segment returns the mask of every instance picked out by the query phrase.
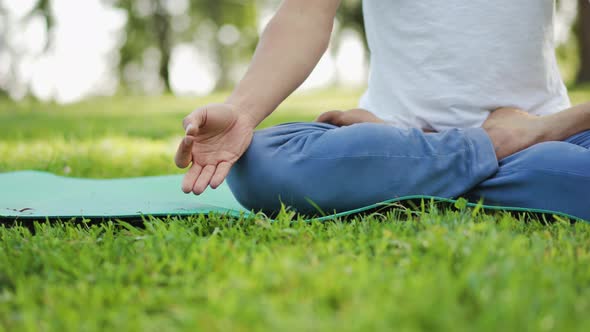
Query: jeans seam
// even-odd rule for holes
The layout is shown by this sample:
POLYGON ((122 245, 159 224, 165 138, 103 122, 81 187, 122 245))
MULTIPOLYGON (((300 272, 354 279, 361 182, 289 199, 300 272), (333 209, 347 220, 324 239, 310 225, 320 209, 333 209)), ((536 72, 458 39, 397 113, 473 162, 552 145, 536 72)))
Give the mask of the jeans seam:
POLYGON ((507 171, 499 170, 497 174, 500 175, 507 175, 524 172, 549 172, 553 173, 570 175, 582 177, 586 178, 590 178, 590 175, 582 174, 575 172, 566 171, 557 169, 550 168, 536 169, 518 168, 516 169, 512 169, 507 171))
MULTIPOLYGON (((467 143, 469 147, 469 152, 472 156, 472 159, 476 159, 472 166, 475 165, 476 168, 479 164, 478 162, 479 156, 476 150, 471 138, 469 137, 467 137, 467 143)), ((473 168, 475 167, 468 167, 469 173, 469 178, 472 178, 473 176, 474 171, 473 168)))
MULTIPOLYGON (((367 155, 370 157, 380 157, 387 158, 391 157, 396 158, 414 158, 418 159, 423 157, 418 156, 396 155, 367 155)), ((312 157, 307 153, 302 151, 300 154, 308 158, 321 160, 324 159, 347 158, 355 158, 360 156, 341 156, 328 158, 324 158, 312 157)), ((441 154, 433 153, 428 155, 430 157, 439 158, 437 157, 452 155, 452 154, 441 154)), ((326 130, 319 135, 316 140, 318 140, 330 131, 334 129, 339 129, 337 128, 332 128, 326 130)), ((454 152, 453 154, 462 152, 472 152, 467 149, 461 149, 454 152)), ((364 157, 366 156, 361 156, 364 157)))
POLYGON ((392 155, 368 155, 346 156, 324 157, 312 157, 305 153, 297 153, 293 155, 300 155, 308 159, 317 160, 321 160, 344 159, 367 158, 394 158, 401 159, 399 158, 422 159, 435 159, 440 157, 444 157, 453 156, 461 153, 466 151, 464 150, 456 150, 458 151, 448 154, 433 155, 421 156, 414 156, 392 155))

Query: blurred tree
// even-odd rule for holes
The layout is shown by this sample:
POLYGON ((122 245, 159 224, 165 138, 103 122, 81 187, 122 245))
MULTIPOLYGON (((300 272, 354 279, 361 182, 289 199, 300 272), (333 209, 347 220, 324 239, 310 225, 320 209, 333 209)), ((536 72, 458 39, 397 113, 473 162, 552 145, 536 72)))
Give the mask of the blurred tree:
POLYGON ((51 0, 37 0, 28 12, 20 19, 13 19, 0 0, 0 20, 2 20, 0 35, 0 55, 5 54, 9 62, 9 72, 5 74, 0 85, 0 95, 6 95, 15 89, 19 91, 17 95, 21 94, 25 95, 29 93, 28 88, 29 83, 19 74, 18 68, 23 58, 27 56, 38 57, 42 56, 49 48, 52 44, 54 36, 50 33, 55 21, 54 13, 51 9, 51 0), (12 42, 8 36, 18 34, 22 28, 32 20, 39 17, 43 20, 47 33, 47 39, 43 41, 44 43, 43 51, 33 54, 28 49, 24 49, 16 43, 12 42))
POLYGON ((367 45, 365 37, 364 39, 365 34, 364 19, 362 8, 362 0, 344 0, 341 4, 337 17, 340 23, 341 27, 335 31, 336 36, 335 41, 338 42, 342 38, 339 38, 342 31, 347 28, 358 32, 363 38, 364 44, 367 49, 367 45))
POLYGON ((586 0, 578 0, 578 21, 575 29, 578 40, 580 65, 578 71, 576 79, 577 84, 590 82, 590 3, 586 0))
POLYGON ((196 18, 210 25, 216 33, 210 34, 206 40, 213 48, 212 52, 216 59, 219 69, 219 77, 216 88, 219 89, 225 89, 230 88, 233 83, 231 73, 232 64, 244 59, 250 57, 256 45, 258 38, 257 30, 258 18, 258 13, 257 9, 261 2, 253 1, 225 0, 195 0, 191 2, 191 16, 196 18))
MULTIPOLYGON (((7 44, 6 37, 7 29, 6 24, 0 24, 0 56, 5 51, 7 47, 6 42, 7 44)), ((0 22, 7 22, 6 11, 1 2, 0 3, 0 22)), ((0 82, 0 98, 6 97, 8 95, 7 88, 3 83, 1 79, 0 82)))
POLYGON ((164 8, 161 0, 134 1, 136 0, 118 0, 113 4, 126 11, 127 17, 127 21, 125 31, 125 41, 121 48, 119 66, 122 72, 130 64, 136 62, 140 62, 144 54, 148 48, 154 46, 159 51, 160 61, 158 73, 163 83, 166 90, 170 91, 170 80, 168 70, 169 61, 172 49, 171 38, 171 18, 168 12, 164 8), (141 5, 143 9, 137 7, 141 5))
POLYGON ((231 64, 236 63, 239 57, 250 52, 244 51, 253 49, 257 37, 256 32, 257 17, 255 0, 250 2, 234 0, 182 0, 177 3, 175 9, 170 8, 171 0, 111 0, 110 2, 126 11, 128 16, 126 28, 126 37, 120 53, 120 66, 122 73, 128 64, 140 62, 146 51, 151 48, 157 49, 159 54, 159 67, 158 74, 167 91, 171 90, 169 67, 173 49, 176 44, 183 42, 188 42, 198 45, 200 49, 214 56, 219 68, 219 79, 216 88, 227 88, 231 82, 231 64), (211 33, 198 33, 208 29, 211 33))
POLYGON ((31 19, 38 15, 41 16, 44 22, 48 37, 45 41, 44 48, 46 52, 51 46, 53 42, 53 35, 50 33, 55 23, 55 19, 54 14, 51 8, 51 0, 38 0, 36 4, 29 13, 26 18, 31 19))

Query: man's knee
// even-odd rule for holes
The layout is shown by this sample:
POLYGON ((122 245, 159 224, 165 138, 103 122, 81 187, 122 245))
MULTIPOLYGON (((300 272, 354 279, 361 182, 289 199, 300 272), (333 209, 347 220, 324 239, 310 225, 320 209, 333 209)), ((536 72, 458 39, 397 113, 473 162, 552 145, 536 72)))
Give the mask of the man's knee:
POLYGON ((554 171, 568 173, 579 173, 583 175, 590 175, 590 151, 580 146, 565 142, 559 142, 553 141, 538 144, 533 146, 502 161, 501 169, 516 170, 524 172, 554 171))
POLYGON ((303 184, 301 180, 303 170, 300 166, 300 158, 293 154, 283 144, 279 144, 275 136, 262 134, 255 136, 249 148, 233 167, 227 179, 229 187, 237 200, 246 208, 266 212, 279 210, 283 202, 287 204, 293 194, 298 191, 303 184))
POLYGON ((492 178, 484 182, 478 188, 487 199, 492 198, 497 201, 506 201, 509 205, 522 206, 529 206, 533 204, 538 204, 550 201, 558 205, 563 201, 561 205, 565 205, 569 202, 574 203, 587 196, 587 189, 590 184, 590 150, 565 142, 546 142, 534 146, 503 160, 498 173, 492 178))

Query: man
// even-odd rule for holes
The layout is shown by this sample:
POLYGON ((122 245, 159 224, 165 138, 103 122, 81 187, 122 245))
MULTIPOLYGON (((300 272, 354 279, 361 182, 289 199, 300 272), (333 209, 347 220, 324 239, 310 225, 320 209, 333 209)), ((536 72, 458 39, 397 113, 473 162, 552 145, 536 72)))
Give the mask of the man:
POLYGON ((264 31, 248 72, 224 104, 209 105, 198 109, 184 119, 186 135, 179 147, 175 163, 181 168, 191 165, 181 187, 185 192, 202 193, 208 185, 215 189, 226 178, 236 198, 248 208, 275 212, 282 202, 304 213, 314 213, 317 205, 325 211, 350 209, 405 195, 464 196, 476 200, 484 198, 487 204, 554 210, 590 220, 590 208, 586 197, 590 192, 590 128, 590 105, 581 105, 559 113, 571 105, 556 65, 553 41, 554 4, 552 0, 447 0, 364 0, 364 12, 371 57, 369 87, 361 102, 362 109, 322 114, 316 123, 286 124, 254 133, 254 128, 307 78, 328 46, 334 19, 340 0, 285 0, 264 31))

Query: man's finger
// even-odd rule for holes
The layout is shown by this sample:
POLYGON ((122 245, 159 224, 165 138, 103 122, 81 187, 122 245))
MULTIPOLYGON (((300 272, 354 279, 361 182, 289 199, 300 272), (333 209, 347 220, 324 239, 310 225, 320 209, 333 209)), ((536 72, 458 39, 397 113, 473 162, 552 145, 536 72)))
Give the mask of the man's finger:
POLYGON ((178 147, 177 152, 175 158, 175 162, 178 168, 185 168, 189 166, 192 159, 192 152, 191 154, 192 146, 192 141, 191 137, 184 137, 180 143, 178 147))
POLYGON ((187 194, 191 192, 194 186, 196 181, 200 174, 202 170, 202 166, 201 166, 197 164, 193 164, 192 166, 185 175, 182 182, 182 191, 187 194))
POLYGON ((192 189, 193 193, 197 195, 199 195, 204 192, 207 187, 208 186, 213 175, 216 167, 213 165, 208 165, 203 168, 198 177, 192 189))
POLYGON ((213 189, 215 189, 221 185, 228 174, 232 166, 232 164, 228 162, 221 162, 217 167, 213 176, 211 180, 210 185, 213 189))

